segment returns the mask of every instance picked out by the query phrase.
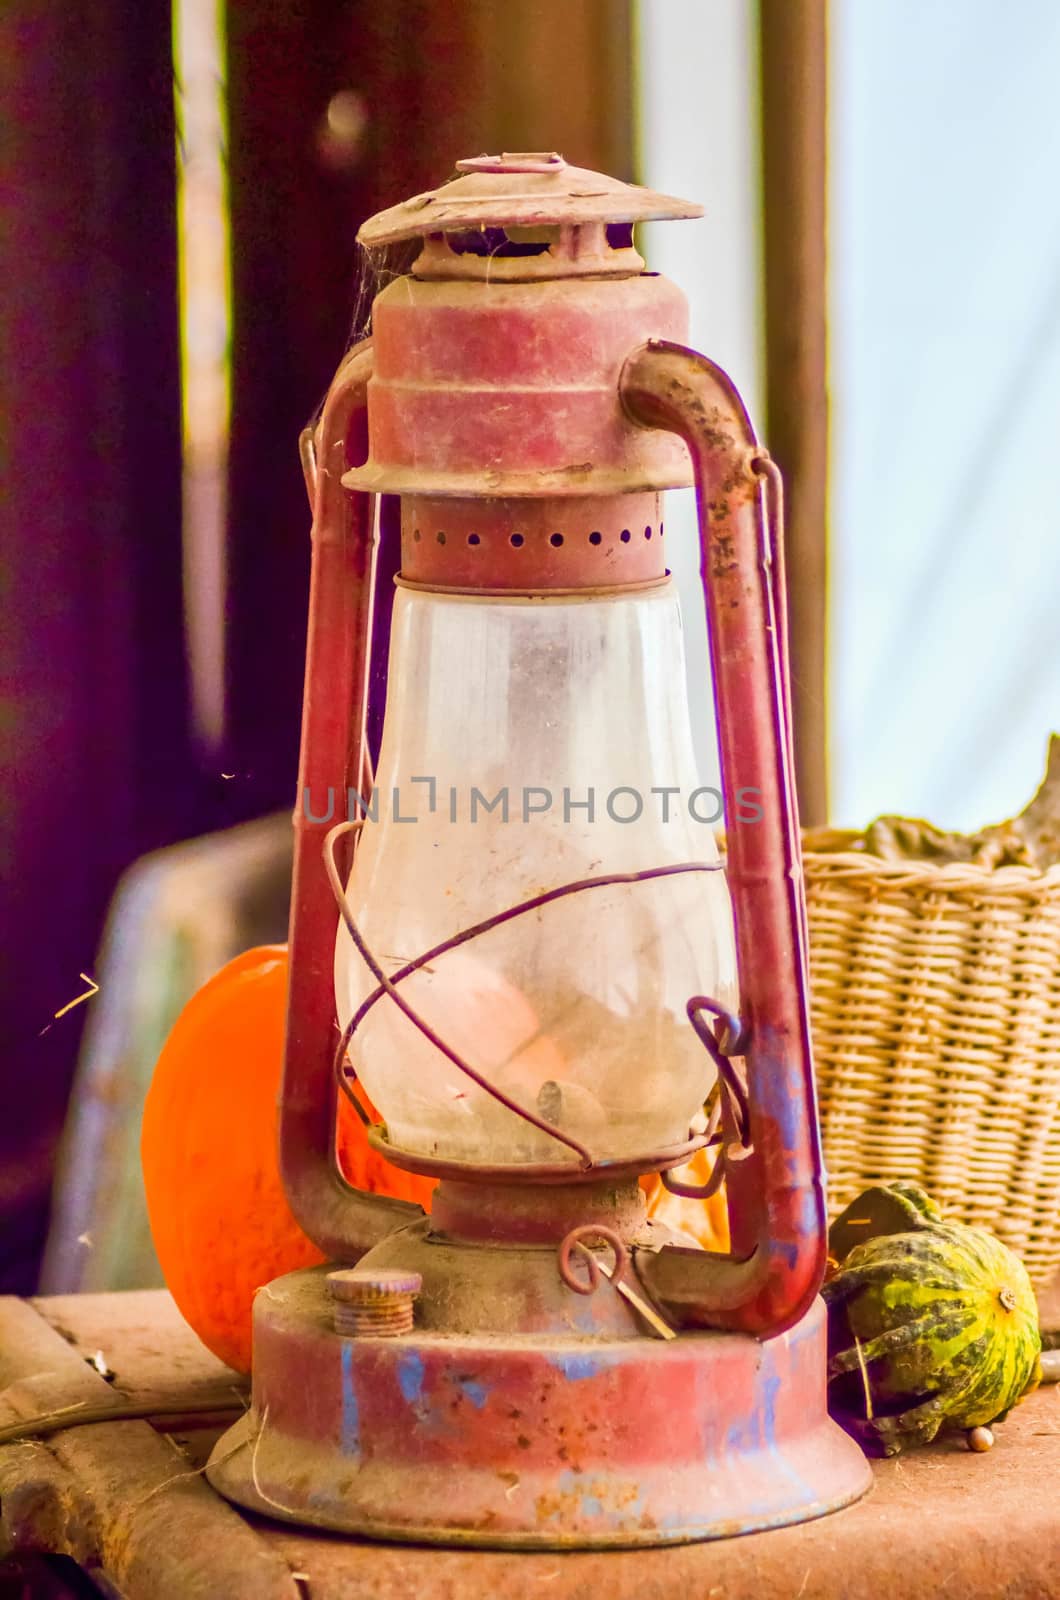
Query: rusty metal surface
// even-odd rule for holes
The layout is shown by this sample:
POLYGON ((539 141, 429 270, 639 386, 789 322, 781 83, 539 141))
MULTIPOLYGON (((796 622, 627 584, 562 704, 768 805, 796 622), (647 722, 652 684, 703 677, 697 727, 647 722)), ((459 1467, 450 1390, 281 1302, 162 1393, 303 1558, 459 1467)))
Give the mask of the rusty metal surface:
MULTIPOLYGON (((531 1185, 565 1187, 578 1182, 595 1183, 603 1179, 617 1183, 652 1172, 681 1166, 710 1142, 706 1135, 691 1132, 683 1144, 645 1152, 629 1158, 599 1159, 586 1146, 579 1161, 488 1164, 483 1162, 449 1160, 403 1149, 390 1141, 383 1124, 371 1124, 366 1133, 367 1143, 400 1169, 459 1181, 492 1186, 500 1182, 522 1182, 531 1185)), ((497 1098, 502 1098, 495 1085, 482 1080, 482 1086, 497 1098)), ((512 1109, 526 1117, 526 1108, 512 1103, 512 1109)), ((646 872, 636 877, 650 877, 646 872)))
MULTIPOLYGON (((602 1293, 591 1306, 564 1286, 557 1259, 565 1228, 545 1237, 522 1219, 516 1225, 518 1242, 480 1236, 473 1241, 455 1240, 433 1229, 433 1219, 385 1239, 361 1260, 365 1268, 416 1270, 425 1284, 417 1308, 417 1327, 434 1332, 465 1335, 533 1338, 538 1335, 634 1337, 644 1330, 619 1296, 602 1293)), ((630 1227, 626 1235, 639 1260, 677 1237, 653 1219, 646 1219, 636 1228, 630 1227)), ((620 1215, 614 1218, 624 1228, 627 1221, 620 1215)))
POLYGON ((432 233, 480 228, 484 225, 532 226, 694 218, 703 215, 699 204, 648 190, 593 171, 571 166, 554 152, 537 152, 505 157, 477 157, 460 162, 461 175, 435 189, 423 192, 378 214, 362 224, 357 241, 370 248, 432 233))
MULTIPOLYGON (((514 1334, 459 1334, 445 1264, 456 1253, 473 1260, 506 1254, 495 1249, 446 1250, 432 1282, 426 1264, 434 1245, 409 1241, 407 1260, 423 1270, 422 1306, 434 1306, 440 1333, 422 1326, 393 1337, 343 1337, 331 1325, 324 1267, 297 1272, 272 1283, 255 1301, 253 1399, 250 1411, 220 1440, 207 1472, 212 1485, 244 1507, 280 1519, 396 1540, 519 1549, 652 1546, 720 1538, 824 1515, 862 1496, 872 1475, 859 1449, 828 1417, 825 1404, 826 1323, 820 1300, 798 1326, 768 1342, 737 1334, 699 1334, 667 1342, 640 1335, 635 1314, 610 1287, 588 1298, 565 1287, 552 1296, 561 1333, 519 1314, 514 1334), (601 1311, 620 1304, 632 1327, 607 1329, 601 1311)), ((557 1277, 554 1253, 527 1246, 508 1253, 528 1283, 519 1297, 527 1305, 557 1277)), ((379 1270, 378 1254, 396 1250, 397 1236, 364 1259, 363 1271, 379 1270)), ((504 1279, 500 1262, 487 1287, 504 1279)))
POLYGON ((658 494, 509 500, 404 498, 402 502, 402 579, 438 590, 506 591, 603 589, 664 579, 666 568, 665 531, 658 494))
POLYGON ((444 1178, 433 1194, 430 1224, 432 1236, 475 1243, 538 1244, 557 1246, 572 1226, 602 1222, 617 1230, 624 1240, 631 1241, 644 1230, 647 1218, 645 1195, 636 1180, 621 1182, 606 1181, 568 1187, 494 1183, 485 1193, 481 1184, 469 1184, 444 1178))
POLYGON ((394 280, 373 301, 374 368, 368 388, 369 455, 343 476, 347 487, 436 498, 578 497, 647 492, 692 483, 688 451, 677 437, 637 426, 622 409, 618 379, 628 354, 647 338, 680 339, 687 337, 688 307, 682 291, 660 275, 641 274, 622 278, 544 280, 524 283, 394 280))
MULTIPOLYGON (((827 1519, 718 1544, 644 1551, 513 1554, 390 1546, 345 1540, 255 1519, 248 1525, 261 1543, 300 1578, 294 1593, 301 1600, 493 1600, 666 1600, 682 1595, 701 1600, 851 1600, 933 1600, 938 1594, 971 1600, 1060 1600, 1060 1520, 1055 1489, 1060 1477, 1060 1387, 1031 1396, 998 1430, 994 1450, 974 1457, 955 1441, 944 1441, 899 1460, 873 1463, 875 1488, 865 1500, 827 1519)), ((64 1329, 68 1356, 89 1355, 104 1342, 109 1359, 131 1386, 157 1391, 159 1377, 172 1370, 171 1393, 199 1392, 223 1379, 226 1370, 195 1340, 164 1291, 137 1294, 74 1296, 36 1302, 41 1314, 64 1329)), ((182 1579, 183 1507, 164 1497, 167 1509, 156 1530, 167 1546, 159 1570, 164 1581, 182 1579)), ((2 1453, 7 1484, 31 1481, 36 1461, 25 1451, 2 1453)), ((216 1433, 188 1429, 181 1438, 188 1465, 201 1465, 216 1433)), ((1042 1300, 1043 1321, 1060 1325, 1060 1280, 1042 1300)), ((126 1584, 124 1600, 161 1600, 167 1590, 126 1584)), ((217 1527, 229 1527, 230 1508, 212 1496, 217 1527)), ((0 1334, 0 1368, 7 1368, 10 1326, 0 1334)), ((79 1492, 93 1496, 93 1467, 85 1468, 79 1492)), ((226 1600, 239 1589, 206 1588, 200 1594, 226 1600)), ((40 1543, 48 1530, 39 1520, 40 1543)))
POLYGON ((692 1251, 667 1249, 644 1267, 653 1296, 679 1325, 729 1327, 768 1335, 798 1320, 816 1293, 824 1270, 827 1225, 810 1043, 805 919, 787 691, 783 589, 777 565, 783 552, 770 548, 758 461, 762 453, 742 400, 728 376, 710 360, 678 345, 652 342, 631 355, 620 380, 624 404, 644 428, 673 430, 684 438, 692 454, 697 484, 704 596, 707 612, 723 782, 728 796, 746 785, 757 794, 763 817, 758 825, 729 827, 727 872, 735 918, 742 1013, 748 1029, 745 1058, 753 1151, 726 1173, 734 1257, 720 1261, 692 1251))
POLYGON ((310 602, 298 785, 294 814, 294 855, 289 943, 290 969, 285 1056, 280 1108, 280 1162, 287 1200, 302 1229, 327 1256, 350 1264, 387 1232, 421 1215, 419 1206, 361 1192, 345 1183, 334 1156, 335 1080, 333 1070, 334 998, 332 972, 338 917, 325 869, 322 847, 328 824, 313 817, 301 797, 353 782, 363 794, 363 738, 375 555, 372 504, 366 495, 345 493, 340 481, 353 449, 355 460, 364 446, 366 390, 372 367, 371 347, 363 344, 348 353, 331 386, 318 427, 302 436, 302 457, 313 514, 310 602))

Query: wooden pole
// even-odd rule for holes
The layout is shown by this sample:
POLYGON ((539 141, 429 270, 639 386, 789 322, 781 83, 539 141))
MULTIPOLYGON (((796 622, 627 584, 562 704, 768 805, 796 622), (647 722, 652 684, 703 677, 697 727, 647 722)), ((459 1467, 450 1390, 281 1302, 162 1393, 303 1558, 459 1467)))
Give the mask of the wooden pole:
POLYGON ((827 285, 827 0, 760 0, 761 121, 763 181, 767 440, 785 478, 787 502, 787 555, 793 712, 797 782, 802 823, 812 826, 824 824, 828 813, 826 669, 828 460, 827 285))
POLYGON ((632 177, 632 53, 631 0, 527 0, 499 5, 496 0, 466 0, 467 19, 478 54, 478 70, 471 78, 468 92, 477 99, 478 127, 491 148, 512 150, 557 149, 571 162, 626 179, 632 177))

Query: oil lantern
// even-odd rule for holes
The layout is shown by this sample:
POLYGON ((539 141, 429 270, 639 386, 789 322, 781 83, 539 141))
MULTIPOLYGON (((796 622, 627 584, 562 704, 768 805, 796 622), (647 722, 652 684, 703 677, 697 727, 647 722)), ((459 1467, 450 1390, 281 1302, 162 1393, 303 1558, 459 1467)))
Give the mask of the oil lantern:
POLYGON ((239 1504, 274 1517, 382 1538, 519 1547, 633 1546, 702 1539, 803 1520, 847 1504, 869 1485, 863 1456, 826 1416, 822 1281, 827 1230, 807 1016, 806 940, 788 703, 779 479, 729 378, 686 345, 686 300, 635 251, 635 222, 699 215, 699 207, 533 153, 459 161, 455 179, 370 219, 359 236, 368 249, 416 240, 416 261, 374 299, 371 339, 350 350, 302 447, 313 510, 311 597, 296 835, 280 1162, 291 1209, 330 1263, 274 1281, 255 1298, 252 1408, 214 1451, 209 1481, 239 1504), (694 483, 698 493, 702 570, 722 770, 726 860, 713 840, 720 809, 696 779, 678 599, 669 576, 661 491, 694 483), (438 1178, 431 1211, 350 1189, 335 1163, 337 1094, 379 1112, 368 1138, 393 1164, 438 1178), (732 1249, 714 1254, 646 1219, 640 1177, 653 1173, 693 1197, 725 1180, 732 1249), (366 737, 373 636, 390 623, 383 735, 373 766, 366 737), (383 589, 376 530, 400 506, 400 574, 383 589), (718 1152, 709 1185, 698 1190, 675 1174, 705 1145, 718 1152))

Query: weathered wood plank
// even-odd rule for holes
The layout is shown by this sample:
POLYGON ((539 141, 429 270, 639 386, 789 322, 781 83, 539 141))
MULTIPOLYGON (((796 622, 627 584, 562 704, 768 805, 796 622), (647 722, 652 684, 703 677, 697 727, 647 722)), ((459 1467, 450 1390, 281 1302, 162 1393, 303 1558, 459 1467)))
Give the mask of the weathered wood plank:
MULTIPOLYGON (((202 1477, 145 1421, 123 1421, 71 1427, 42 1443, 22 1442, 0 1447, 0 1549, 5 1553, 39 1550, 70 1556, 88 1571, 100 1567, 116 1590, 135 1600, 300 1600, 299 1588, 284 1557, 211 1490, 202 1477)), ((62 1336, 27 1301, 0 1299, 0 1423, 22 1420, 66 1406, 95 1406, 117 1398, 111 1386, 87 1363, 77 1344, 62 1336)), ((113 1340, 117 1371, 125 1360, 117 1323, 113 1340)), ((173 1320, 163 1314, 168 1297, 159 1293, 160 1327, 173 1320)))

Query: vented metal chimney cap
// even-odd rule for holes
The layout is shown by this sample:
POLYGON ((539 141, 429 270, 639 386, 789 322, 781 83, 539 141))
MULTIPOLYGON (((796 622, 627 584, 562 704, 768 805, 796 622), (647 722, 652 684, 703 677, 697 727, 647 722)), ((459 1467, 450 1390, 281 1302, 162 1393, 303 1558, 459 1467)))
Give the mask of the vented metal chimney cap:
POLYGON ((358 232, 359 243, 370 248, 426 235, 487 228, 568 226, 695 218, 703 215, 700 204, 658 193, 593 171, 568 165, 556 152, 525 152, 467 158, 456 163, 458 176, 443 185, 395 205, 367 220, 358 232))

